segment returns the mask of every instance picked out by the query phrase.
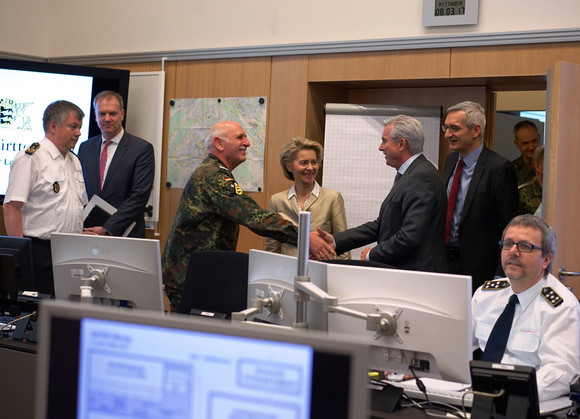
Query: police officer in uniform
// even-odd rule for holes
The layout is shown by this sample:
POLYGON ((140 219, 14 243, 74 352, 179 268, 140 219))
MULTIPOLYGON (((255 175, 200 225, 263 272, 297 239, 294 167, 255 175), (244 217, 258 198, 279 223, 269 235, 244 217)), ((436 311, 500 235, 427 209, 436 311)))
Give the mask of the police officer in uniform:
POLYGON ((474 294, 472 301, 474 344, 484 351, 482 359, 494 362, 535 367, 540 401, 553 399, 569 393, 569 385, 580 375, 580 306, 574 294, 549 272, 556 249, 556 236, 554 230, 541 218, 528 214, 515 217, 506 227, 500 245, 502 266, 508 278, 485 282, 474 294), (486 351, 491 351, 498 339, 493 339, 498 324, 509 301, 514 302, 513 295, 517 296, 513 318, 507 322, 507 344, 495 361, 486 358, 486 351))
MULTIPOLYGON (((191 252, 202 249, 223 250, 236 251, 240 223, 257 234, 273 238, 284 243, 297 245, 297 230, 294 225, 271 212, 263 209, 250 197, 244 194, 234 178, 232 170, 246 160, 246 150, 250 145, 245 132, 237 122, 223 121, 214 125, 205 139, 209 154, 195 171, 185 186, 162 256, 163 279, 166 293, 174 310, 178 307, 191 252)), ((310 236, 310 253, 318 259, 327 259, 334 256, 334 251, 314 231, 310 236)))
POLYGON ((81 233, 83 220, 82 211, 87 201, 81 165, 77 157, 72 151, 79 138, 84 113, 78 106, 68 101, 61 100, 51 103, 46 109, 42 118, 45 135, 43 140, 18 153, 11 165, 9 181, 3 206, 4 218, 7 234, 11 236, 33 238, 36 290, 54 296, 54 289, 50 245, 50 236, 51 232, 81 233))

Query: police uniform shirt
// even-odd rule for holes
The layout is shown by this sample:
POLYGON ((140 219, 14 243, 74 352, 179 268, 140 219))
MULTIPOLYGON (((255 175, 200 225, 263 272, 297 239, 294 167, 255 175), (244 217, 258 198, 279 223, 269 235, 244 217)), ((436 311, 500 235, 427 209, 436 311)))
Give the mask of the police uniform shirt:
MULTIPOLYGON (((520 303, 516 305, 514 319, 503 358, 501 363, 533 366, 537 371, 536 375, 540 400, 549 400, 569 393, 570 384, 580 372, 580 306, 576 297, 560 282, 550 274, 529 289, 517 295, 520 303)), ((505 307, 513 291, 507 279, 488 281, 477 290, 472 299, 474 346, 484 350, 493 326, 505 307)))
POLYGON ((73 233, 81 233, 83 224, 83 208, 87 203, 87 198, 80 160, 71 151, 64 157, 55 145, 45 137, 35 151, 31 146, 28 153, 24 150, 17 154, 11 166, 9 182, 5 197, 5 202, 16 201, 23 202, 22 213, 23 235, 48 240, 52 232, 73 233))

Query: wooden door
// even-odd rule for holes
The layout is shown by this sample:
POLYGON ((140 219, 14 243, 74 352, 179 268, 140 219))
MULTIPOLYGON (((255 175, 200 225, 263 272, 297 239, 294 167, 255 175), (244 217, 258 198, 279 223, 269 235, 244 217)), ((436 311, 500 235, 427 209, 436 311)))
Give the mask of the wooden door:
MULTIPOLYGON (((548 129, 546 145, 546 161, 544 189, 544 213, 546 221, 555 228, 558 238, 557 250, 551 272, 558 278, 561 267, 569 271, 580 272, 580 65, 558 61, 550 71, 548 86, 548 129)), ((569 276, 564 278, 564 283, 571 287, 576 296, 580 298, 580 276, 569 276)))

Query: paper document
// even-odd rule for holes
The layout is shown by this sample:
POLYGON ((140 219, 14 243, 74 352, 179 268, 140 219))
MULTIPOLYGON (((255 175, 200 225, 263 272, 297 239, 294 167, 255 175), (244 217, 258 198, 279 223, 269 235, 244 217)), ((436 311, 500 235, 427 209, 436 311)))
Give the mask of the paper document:
MULTIPOLYGON (((83 210, 84 228, 88 227, 103 226, 108 218, 117 211, 117 209, 97 195, 93 195, 91 199, 83 210)), ((133 221, 127 228, 122 235, 123 237, 127 237, 136 224, 137 223, 133 221)))

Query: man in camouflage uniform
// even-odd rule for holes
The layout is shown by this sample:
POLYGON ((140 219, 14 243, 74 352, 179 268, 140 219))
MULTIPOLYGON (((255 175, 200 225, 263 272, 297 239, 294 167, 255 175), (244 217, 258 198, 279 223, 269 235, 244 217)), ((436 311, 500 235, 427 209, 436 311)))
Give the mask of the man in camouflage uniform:
POLYGON ((517 183, 518 187, 523 184, 533 179, 535 175, 532 163, 533 154, 540 142, 540 135, 536 126, 534 123, 528 120, 522 120, 515 125, 513 129, 514 137, 514 145, 520 150, 521 154, 517 159, 513 160, 513 162, 517 177, 517 183))
POLYGON ((533 179, 523 184, 518 187, 519 196, 518 214, 534 214, 538 207, 542 201, 543 173, 544 146, 540 146, 535 151, 533 157, 533 164, 535 175, 533 179))
MULTIPOLYGON (((271 212, 263 209, 250 197, 244 194, 234 178, 232 170, 246 160, 246 150, 250 144, 242 127, 237 123, 230 121, 218 123, 212 127, 206 141, 209 154, 195 171, 185 186, 173 224, 163 252, 162 260, 163 278, 166 293, 174 310, 178 308, 191 252, 202 249, 223 250, 236 251, 240 223, 257 234, 273 238, 284 243, 297 245, 297 230, 294 225, 271 212)), ((310 253, 320 259, 333 257, 334 251, 315 233, 310 233, 310 253)))

